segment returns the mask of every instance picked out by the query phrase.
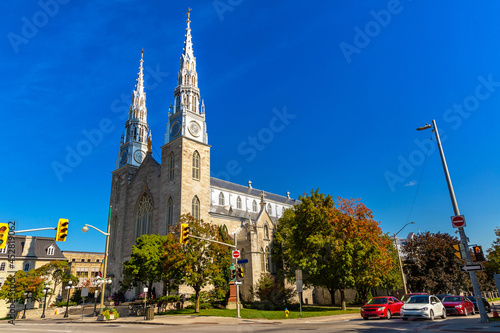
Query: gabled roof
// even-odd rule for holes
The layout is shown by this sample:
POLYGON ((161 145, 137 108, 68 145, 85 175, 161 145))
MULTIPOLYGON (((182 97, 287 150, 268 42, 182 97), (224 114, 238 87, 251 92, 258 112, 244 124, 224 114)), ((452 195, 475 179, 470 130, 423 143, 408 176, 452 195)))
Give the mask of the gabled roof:
MULTIPOLYGON (((19 259, 26 260, 67 260, 62 253, 60 249, 53 238, 43 237, 33 236, 35 237, 28 236, 16 235, 12 237, 14 237, 15 247, 15 253, 7 251, 6 253, 0 253, 0 259, 6 259, 14 254, 15 261, 19 259), (50 246, 54 246, 54 255, 47 255, 47 250, 50 246), (29 246, 29 249, 24 247, 29 246)), ((6 243, 9 245, 10 242, 6 243)))
MULTIPOLYGON (((228 190, 234 192, 238 192, 242 194, 254 196, 259 197, 262 191, 262 190, 257 189, 247 186, 237 184, 223 180, 212 177, 210 179, 210 185, 228 190)), ((275 194, 264 191, 265 199, 276 202, 289 205, 294 205, 299 203, 300 201, 298 200, 275 194)))

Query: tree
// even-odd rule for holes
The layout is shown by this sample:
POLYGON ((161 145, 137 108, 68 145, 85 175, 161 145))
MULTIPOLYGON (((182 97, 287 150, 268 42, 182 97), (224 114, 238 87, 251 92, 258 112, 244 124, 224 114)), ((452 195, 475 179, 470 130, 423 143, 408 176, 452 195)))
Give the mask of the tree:
POLYGON ((309 195, 300 196, 301 203, 286 211, 280 221, 274 238, 273 255, 274 260, 282 263, 283 269, 281 274, 293 280, 295 270, 300 268, 303 272, 303 283, 307 286, 322 286, 329 290, 333 305, 335 291, 340 290, 342 309, 346 310, 345 291, 351 288, 358 288, 362 298, 368 294, 369 289, 381 284, 384 273, 392 268, 392 260, 387 250, 390 245, 388 238, 384 237, 378 223, 373 220, 372 212, 356 199, 349 200, 338 198, 336 206, 331 196, 320 193, 317 189, 309 195))
MULTIPOLYGON (((47 280, 52 282, 52 290, 56 290, 58 286, 62 283, 67 283, 73 277, 73 282, 76 283, 78 279, 70 274, 68 261, 53 261, 36 269, 36 275, 41 276, 46 276, 47 280)), ((51 304, 53 293, 51 293, 49 299, 48 304, 51 304)))
MULTIPOLYGON (((9 275, 0 290, 0 299, 3 299, 10 303, 13 303, 23 299, 23 292, 31 292, 34 300, 41 302, 45 294, 43 290, 44 284, 47 279, 36 274, 35 270, 30 270, 29 273, 19 269, 13 276, 9 275)), ((49 295, 54 291, 52 290, 49 295)))
POLYGON ((487 258, 487 270, 493 273, 500 273, 500 228, 498 228, 494 230, 496 237, 497 237, 492 244, 492 247, 487 250, 488 253, 487 258))
POLYGON ((428 292, 433 294, 444 293, 452 293, 457 294, 462 291, 468 289, 470 282, 468 278, 468 274, 460 270, 461 266, 465 265, 465 260, 457 258, 454 253, 456 252, 452 245, 460 244, 457 238, 446 233, 434 233, 426 232, 415 235, 412 240, 408 240, 404 248, 406 255, 404 262, 404 270, 407 277, 407 281, 408 289, 414 292, 428 292))
POLYGON ((177 271, 175 268, 176 263, 180 266, 179 259, 181 256, 181 247, 177 243, 173 234, 163 236, 152 234, 147 235, 143 235, 136 239, 136 243, 132 248, 131 258, 127 261, 123 263, 123 270, 124 278, 121 282, 122 290, 129 290, 132 286, 136 286, 140 283, 152 290, 153 283, 162 281, 164 279, 170 280, 177 271), (176 257, 176 262, 169 260, 176 257))
MULTIPOLYGON (((184 282, 195 290, 195 313, 199 313, 199 306, 201 289, 210 283, 217 289, 228 285, 227 283, 231 257, 230 248, 227 246, 193 238, 190 237, 188 243, 184 248, 184 256, 185 260, 183 262, 184 282)), ((198 237, 220 241, 227 241, 228 237, 222 238, 220 227, 196 219, 189 215, 182 215, 179 224, 184 223, 188 223, 190 228, 190 234, 198 237)))
POLYGON ((288 288, 278 279, 269 274, 265 274, 260 277, 255 287, 250 287, 250 292, 253 297, 257 296, 262 304, 266 304, 270 306, 270 309, 283 308, 292 302, 292 298, 296 293, 294 289, 289 287, 288 288))
POLYGON ((399 260, 397 250, 393 242, 393 238, 387 235, 384 236, 387 237, 391 240, 390 246, 388 246, 388 253, 392 260, 393 264, 391 269, 382 277, 380 285, 378 286, 380 289, 395 290, 403 288, 403 282, 401 279, 401 272, 399 264, 399 260))

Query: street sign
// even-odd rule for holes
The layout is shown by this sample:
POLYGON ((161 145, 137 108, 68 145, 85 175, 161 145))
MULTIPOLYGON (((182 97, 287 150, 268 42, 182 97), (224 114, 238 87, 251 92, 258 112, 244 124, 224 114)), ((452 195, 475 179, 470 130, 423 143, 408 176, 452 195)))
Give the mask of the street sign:
POLYGON ((235 281, 234 284, 237 285, 242 285, 242 282, 240 281, 235 281))
POLYGON ((239 259, 241 260, 237 260, 237 264, 244 264, 248 263, 248 259, 239 259))
POLYGON ((464 215, 459 215, 457 216, 453 216, 451 217, 452 225, 455 228, 465 227, 466 226, 465 221, 464 215))
POLYGON ((88 295, 88 293, 89 289, 85 287, 81 289, 81 296, 83 297, 87 297, 88 295))
POLYGON ((461 270, 466 272, 469 271, 474 271, 483 270, 482 266, 480 265, 466 265, 461 267, 461 270))
POLYGON ((296 291, 300 293, 304 292, 303 291, 303 289, 302 280, 297 280, 296 283, 296 291))
POLYGON ((235 249, 232 253, 232 257, 236 259, 240 257, 240 251, 236 250, 235 249))

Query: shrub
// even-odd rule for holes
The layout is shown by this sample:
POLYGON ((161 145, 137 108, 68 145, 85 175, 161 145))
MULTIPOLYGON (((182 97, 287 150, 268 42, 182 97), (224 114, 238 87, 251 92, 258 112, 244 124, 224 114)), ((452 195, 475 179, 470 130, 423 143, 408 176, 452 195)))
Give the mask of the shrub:
POLYGON ((179 302, 181 297, 179 296, 181 295, 169 295, 167 296, 163 296, 157 299, 156 301, 167 302, 179 302))
MULTIPOLYGON (((66 307, 67 303, 66 301, 59 301, 61 302, 56 302, 52 304, 52 306, 57 307, 66 307)), ((68 306, 74 306, 78 304, 75 302, 70 302, 69 301, 68 306)))
POLYGON ((251 288, 250 293, 251 291, 252 296, 257 297, 260 299, 261 307, 269 309, 283 309, 290 306, 295 292, 292 288, 287 288, 270 275, 266 274, 261 277, 254 288, 251 288))
MULTIPOLYGON (((202 308, 203 309, 208 309, 212 308, 212 305, 209 303, 200 303, 199 307, 201 311, 202 308)), ((195 305, 194 304, 192 304, 188 306, 187 305, 186 309, 195 309, 195 305)))

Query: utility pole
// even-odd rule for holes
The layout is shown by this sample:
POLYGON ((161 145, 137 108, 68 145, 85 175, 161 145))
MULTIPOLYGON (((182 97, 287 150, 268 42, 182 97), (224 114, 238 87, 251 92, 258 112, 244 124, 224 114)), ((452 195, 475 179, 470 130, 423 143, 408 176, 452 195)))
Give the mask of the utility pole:
MULTIPOLYGON (((454 191, 448 169, 440 139, 437 126, 435 120, 432 120, 432 126, 427 124, 427 125, 416 129, 421 130, 427 129, 432 127, 435 133, 436 138, 439 151, 445 175, 452 204, 455 216, 459 216, 460 214, 454 191)), ((489 320, 481 297, 481 291, 478 283, 477 278, 475 271, 469 271, 470 278, 472 283, 474 294, 478 307, 480 314, 482 323, 486 323, 490 321, 489 320)), ((460 242, 463 244, 466 250, 466 265, 472 265, 472 258, 469 250, 468 239, 466 235, 463 227, 459 227, 460 242)))

